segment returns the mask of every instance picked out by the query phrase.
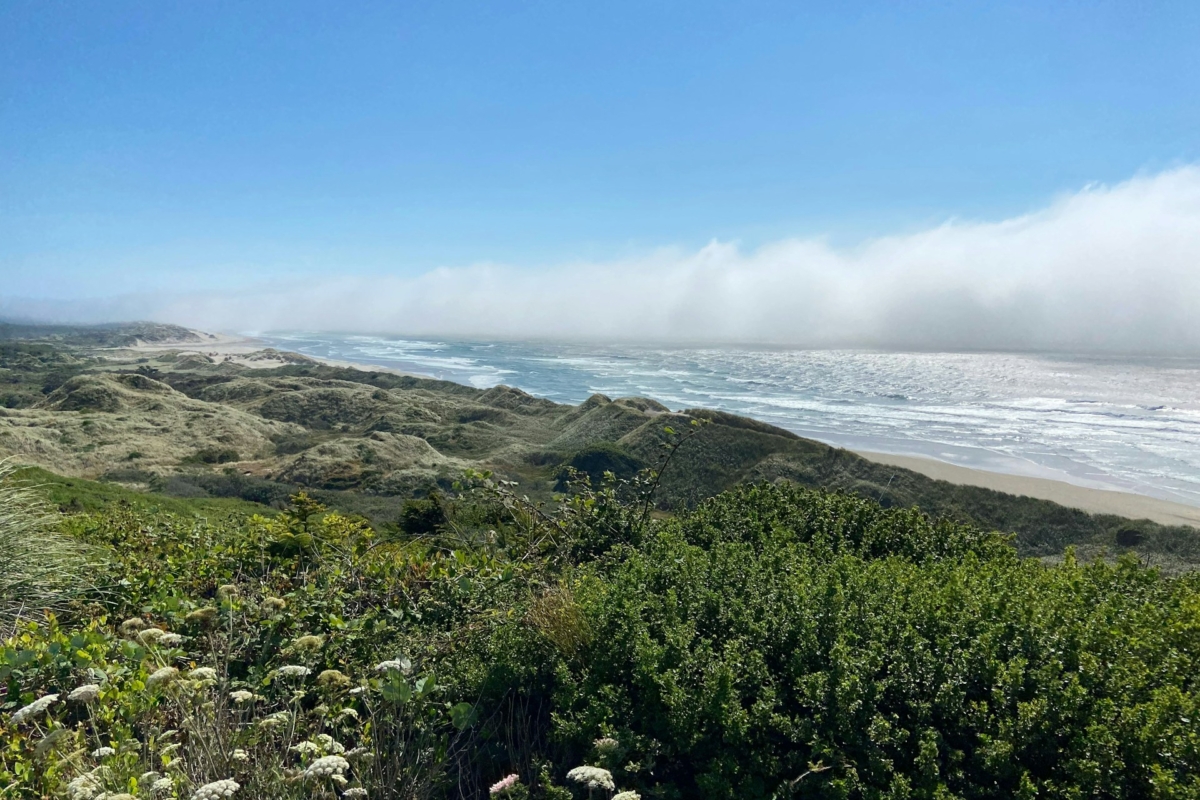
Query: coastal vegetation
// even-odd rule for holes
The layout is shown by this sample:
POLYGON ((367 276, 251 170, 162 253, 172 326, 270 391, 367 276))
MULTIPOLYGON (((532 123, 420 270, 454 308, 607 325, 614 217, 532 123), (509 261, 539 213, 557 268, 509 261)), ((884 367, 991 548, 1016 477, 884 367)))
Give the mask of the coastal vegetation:
POLYGON ((87 800, 258 798, 724 798, 1200 798, 1200 573, 1195 530, 1086 514, 1028 499, 954 486, 867 461, 755 421, 701 409, 676 413, 648 399, 597 397, 565 407, 505 387, 483 390, 389 373, 343 369, 267 354, 271 368, 170 351, 148 354, 43 341, 6 341, 1 376, 21 399, 0 415, 0 447, 42 467, 0 469, 0 749, 0 797, 87 800))
MULTIPOLYGON (((9 798, 481 797, 587 798, 1200 797, 1200 683, 1200 573, 1169 577, 1131 557, 1083 564, 1070 553, 1056 565, 1019 556, 1006 536, 857 497, 782 484, 739 487, 668 518, 644 513, 653 473, 596 487, 581 481, 555 505, 538 505, 492 474, 473 473, 439 503, 442 521, 419 533, 377 531, 362 518, 330 510, 301 493, 276 515, 176 500, 167 512, 145 494, 117 488, 100 509, 69 514, 56 527, 91 553, 90 581, 56 611, 22 619, 0 654, 0 786, 9 798)), ((86 481, 56 491, 93 491, 86 481)))

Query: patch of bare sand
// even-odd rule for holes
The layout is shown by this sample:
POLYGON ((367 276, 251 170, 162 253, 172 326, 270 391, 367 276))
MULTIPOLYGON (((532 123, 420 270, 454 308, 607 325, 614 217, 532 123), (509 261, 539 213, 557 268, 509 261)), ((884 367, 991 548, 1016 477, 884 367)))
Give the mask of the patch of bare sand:
POLYGON ((976 486, 1010 494, 1052 501, 1061 505, 1076 508, 1095 514, 1109 514, 1135 519, 1148 519, 1161 524, 1200 527, 1200 508, 1137 494, 1088 488, 1056 480, 991 472, 969 468, 921 457, 856 451, 858 455, 873 461, 914 471, 932 478, 962 485, 976 486))

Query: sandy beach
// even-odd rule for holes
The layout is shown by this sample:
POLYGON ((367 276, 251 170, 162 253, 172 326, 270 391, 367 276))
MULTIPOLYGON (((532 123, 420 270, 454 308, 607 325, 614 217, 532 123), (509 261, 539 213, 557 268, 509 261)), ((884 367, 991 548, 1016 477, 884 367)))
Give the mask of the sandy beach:
POLYGON ((935 479, 957 484, 975 486, 1012 494, 1047 500, 1066 506, 1081 509, 1090 513, 1110 514, 1136 519, 1148 519, 1162 524, 1200 526, 1200 508, 1137 494, 1087 488, 1056 480, 1015 475, 978 470, 920 457, 857 451, 858 455, 876 462, 911 470, 935 479))

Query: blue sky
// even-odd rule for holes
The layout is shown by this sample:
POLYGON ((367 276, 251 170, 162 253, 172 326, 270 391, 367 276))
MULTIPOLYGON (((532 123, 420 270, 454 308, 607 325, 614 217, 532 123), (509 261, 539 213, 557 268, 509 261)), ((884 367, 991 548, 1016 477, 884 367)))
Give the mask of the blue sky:
POLYGON ((0 7, 0 275, 6 296, 75 298, 147 291, 228 290, 263 282, 337 275, 413 277, 438 267, 491 262, 553 271, 555 264, 628 258, 668 245, 694 251, 714 239, 751 248, 789 237, 822 237, 838 245, 924 229, 949 219, 996 220, 1031 211, 1094 182, 1108 184, 1200 162, 1200 3, 573 3, 57 2, 9 0, 0 7))

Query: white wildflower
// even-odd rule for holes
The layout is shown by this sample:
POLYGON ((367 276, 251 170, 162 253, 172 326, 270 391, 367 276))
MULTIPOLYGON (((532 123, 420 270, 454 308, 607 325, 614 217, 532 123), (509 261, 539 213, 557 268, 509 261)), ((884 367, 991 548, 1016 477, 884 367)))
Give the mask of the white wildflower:
POLYGON ((240 762, 245 762, 249 761, 249 754, 243 749, 238 748, 233 751, 231 758, 233 761, 240 762))
POLYGON ((348 779, 343 775, 339 773, 335 773, 329 777, 332 781, 340 786, 344 786, 348 783, 348 779))
POLYGON ((68 695, 68 700, 74 702, 90 703, 96 699, 101 691, 101 687, 97 684, 84 684, 72 690, 68 695))
POLYGON ((293 751, 301 755, 315 755, 322 752, 321 747, 315 742, 307 740, 289 748, 293 751))
POLYGON ((270 729, 282 726, 288 724, 291 720, 291 713, 287 711, 278 711, 262 719, 258 722, 259 726, 265 728, 270 729))
POLYGON ((159 753, 160 756, 169 756, 181 747, 180 743, 170 743, 160 748, 159 753))
POLYGON ((115 755, 116 751, 113 747, 104 746, 92 751, 91 756, 96 759, 100 759, 115 755))
POLYGON ((155 686, 161 684, 169 683, 178 677, 179 671, 174 667, 166 666, 156 670, 147 677, 146 686, 155 686))
POLYGON ((86 774, 75 778, 68 783, 67 788, 67 797, 71 800, 92 800, 101 791, 102 787, 97 776, 90 774, 86 774))
POLYGON ((567 775, 568 779, 586 786, 590 789, 601 788, 611 792, 615 787, 612 776, 608 770, 592 766, 580 766, 569 771, 567 775))
POLYGON ((411 670, 411 661, 405 657, 400 659, 387 660, 380 663, 375 666, 375 671, 382 672, 397 671, 406 674, 411 670))
POLYGON ((180 645, 183 641, 184 637, 178 633, 168 632, 170 633, 165 633, 158 639, 158 643, 165 646, 172 647, 180 645))
POLYGON ((603 737, 595 740, 593 745, 600 756, 605 757, 617 753, 620 748, 620 744, 616 739, 609 737, 603 737))
POLYGON ((220 798, 230 797, 240 789, 240 784, 230 778, 213 782, 200 787, 192 796, 193 800, 220 800, 220 798))
POLYGON ((640 794, 634 791, 623 791, 613 796, 612 800, 640 800, 640 794))
POLYGON ((230 693, 230 698, 237 704, 243 704, 253 701, 256 697, 255 693, 245 690, 237 690, 230 693))
POLYGON ((59 699, 59 694, 48 694, 36 700, 13 713, 11 720, 14 725, 36 718, 42 714, 59 699))
POLYGON ((96 798, 96 800, 138 800, 134 795, 127 793, 122 793, 112 794, 106 793, 96 798))
POLYGON ((217 674, 215 669, 208 667, 200 667, 190 671, 188 677, 193 680, 205 682, 216 680, 217 674))
POLYGON ((305 779, 325 777, 331 777, 335 775, 340 775, 349 769, 349 764, 345 758, 339 755, 329 755, 316 760, 305 769, 302 775, 305 779))
POLYGON ((285 665, 276 671, 279 676, 284 677, 306 677, 311 671, 308 667, 299 665, 285 665))
POLYGON ((148 647, 157 644, 165 634, 165 631, 154 627, 150 627, 139 632, 136 637, 139 643, 148 647))
POLYGON ((320 745, 325 753, 330 754, 345 754, 345 747, 335 740, 328 734, 322 733, 315 737, 316 742, 320 745))
POLYGON ((343 797, 347 798, 362 799, 367 798, 368 794, 366 788, 357 787, 346 789, 343 793, 343 797))
POLYGON ((494 796, 499 794, 506 793, 518 783, 520 777, 515 773, 509 775, 492 785, 489 789, 489 794, 494 796))
POLYGON ((359 714, 355 708, 348 707, 341 710, 335 718, 340 721, 350 718, 357 720, 359 719, 359 714))
POLYGON ((153 771, 147 771, 138 777, 138 784, 149 785, 156 781, 161 777, 160 773, 153 771))
POLYGON ((168 777, 164 777, 154 781, 150 786, 150 790, 152 794, 156 795, 172 791, 174 787, 172 779, 168 777))

